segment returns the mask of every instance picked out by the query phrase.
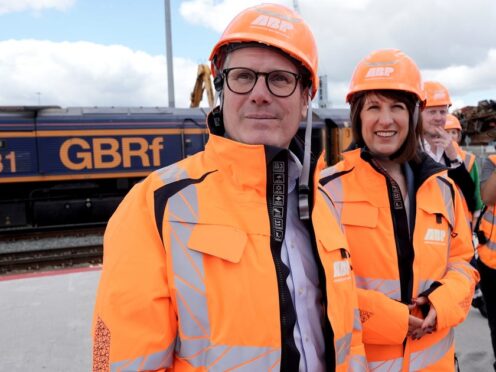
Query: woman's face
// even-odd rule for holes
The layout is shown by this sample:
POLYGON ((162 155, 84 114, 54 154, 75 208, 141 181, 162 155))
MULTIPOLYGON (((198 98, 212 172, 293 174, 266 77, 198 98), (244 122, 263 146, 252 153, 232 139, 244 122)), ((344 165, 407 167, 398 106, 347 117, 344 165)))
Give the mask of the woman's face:
POLYGON ((375 94, 368 94, 365 99, 365 102, 360 114, 361 122, 362 123, 361 130, 362 137, 367 147, 373 154, 386 157, 395 153, 402 145, 406 139, 408 134, 409 120, 409 113, 406 104, 398 100, 387 98, 383 96, 375 94))

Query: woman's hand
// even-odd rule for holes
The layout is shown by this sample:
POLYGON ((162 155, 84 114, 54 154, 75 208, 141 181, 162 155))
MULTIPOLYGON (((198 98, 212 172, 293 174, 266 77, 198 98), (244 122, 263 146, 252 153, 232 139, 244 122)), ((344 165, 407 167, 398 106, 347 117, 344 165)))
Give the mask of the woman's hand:
POLYGON ((409 336, 413 339, 419 339, 426 334, 429 334, 436 330, 437 317, 437 313, 433 305, 432 305, 427 297, 419 297, 412 300, 412 305, 409 305, 409 309, 412 310, 416 307, 419 307, 425 305, 429 305, 429 310, 426 317, 422 320, 418 318, 414 317, 410 315, 410 318, 416 318, 421 321, 420 325, 416 320, 411 323, 417 326, 412 326, 412 330, 410 332, 410 319, 409 320, 409 336))

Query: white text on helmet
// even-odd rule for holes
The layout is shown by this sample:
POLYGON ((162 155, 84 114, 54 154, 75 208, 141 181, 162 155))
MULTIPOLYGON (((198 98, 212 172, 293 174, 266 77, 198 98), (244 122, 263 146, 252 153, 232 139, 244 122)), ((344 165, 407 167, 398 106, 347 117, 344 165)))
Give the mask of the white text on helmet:
POLYGON ((389 77, 394 70, 394 68, 390 67, 370 67, 366 75, 366 78, 373 77, 389 77))
POLYGON ((288 30, 294 29, 292 24, 288 22, 275 17, 264 15, 260 15, 250 24, 257 26, 261 26, 279 30, 280 31, 285 32, 288 30))
POLYGON ((439 100, 447 98, 445 92, 440 90, 441 91, 438 91, 434 92, 433 97, 433 99, 435 99, 439 100))

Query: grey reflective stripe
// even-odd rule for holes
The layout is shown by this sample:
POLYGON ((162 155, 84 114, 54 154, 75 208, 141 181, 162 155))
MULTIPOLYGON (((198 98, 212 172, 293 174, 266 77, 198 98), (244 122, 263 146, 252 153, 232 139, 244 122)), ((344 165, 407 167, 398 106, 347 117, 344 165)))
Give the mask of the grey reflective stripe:
POLYGON ((493 225, 496 221, 495 215, 495 211, 494 207, 489 207, 483 215, 481 223, 481 229, 488 240, 483 246, 491 250, 496 250, 496 242, 492 239, 494 236, 494 232, 492 235, 493 225))
POLYGON ((448 214, 448 219, 451 227, 452 229, 455 225, 453 197, 450 186, 444 181, 442 179, 436 178, 437 182, 442 194, 445 207, 448 214))
POLYGON ((487 209, 483 215, 483 220, 491 225, 493 224, 494 218, 494 212, 493 208, 487 208, 487 209))
POLYGON ((401 371, 402 369, 403 359, 401 356, 400 358, 382 361, 370 362, 368 364, 370 371, 385 372, 394 372, 401 371))
POLYGON ((358 308, 354 309, 354 314, 353 329, 356 331, 360 331, 362 330, 362 326, 360 318, 360 312, 358 308))
MULTIPOLYGON (((342 182, 341 178, 336 178, 323 186, 332 199, 335 204, 336 211, 338 215, 338 221, 342 220, 341 219, 341 215, 343 204, 343 191, 342 182)), ((320 179, 331 175, 337 172, 336 171, 335 167, 331 167, 324 170, 320 173, 320 179)))
POLYGON ((348 371, 355 372, 362 372, 367 371, 367 360, 364 355, 353 355, 350 359, 350 361, 348 367, 348 371))
POLYGON ((353 333, 347 333, 342 337, 338 339, 335 341, 336 351, 336 361, 337 365, 339 365, 345 362, 347 358, 350 353, 352 334, 353 333))
POLYGON ((370 290, 374 290, 380 292, 384 294, 390 298, 400 301, 401 299, 400 282, 399 280, 381 279, 374 279, 370 278, 362 277, 356 275, 356 283, 358 288, 370 290))
POLYGON ((469 156, 465 156, 464 163, 466 168, 469 173, 470 171, 469 167, 470 163, 470 158, 469 156))
POLYGON ((449 333, 441 340, 437 343, 423 350, 417 352, 411 353, 410 358, 410 370, 416 371, 421 369, 426 368, 435 363, 445 356, 445 354, 449 351, 453 344, 454 338, 454 330, 450 329, 449 333))
POLYGON ((343 228, 340 217, 338 214, 337 208, 335 204, 333 204, 329 198, 329 197, 324 191, 319 188, 319 191, 322 195, 328 208, 332 213, 332 214, 336 221, 339 225, 342 231, 344 231, 343 228))
MULTIPOLYGON (((184 359, 195 367, 205 367, 212 371, 222 371, 232 368, 251 370, 268 369, 278 365, 281 355, 280 348, 223 345, 212 345, 211 340, 211 333, 205 284, 205 274, 203 262, 203 254, 188 248, 188 243, 195 224, 198 220, 198 199, 196 185, 189 185, 168 199, 167 210, 169 215, 170 235, 170 248, 175 276, 174 283, 177 290, 176 295, 177 308, 179 321, 179 338, 176 345, 176 352, 179 357, 184 359), (178 221, 170 221, 171 218, 178 221)), ((171 172, 175 177, 180 174, 171 172)))
POLYGON ((496 250, 496 242, 492 241, 494 240, 489 240, 482 246, 486 247, 491 250, 496 250))
POLYGON ((425 291, 430 288, 433 282, 434 281, 429 279, 427 280, 421 280, 419 285, 418 292, 419 293, 421 293, 425 291))
POLYGON ((139 357, 134 360, 130 361, 124 361, 113 363, 110 367, 110 371, 113 372, 135 371, 139 371, 139 367, 143 361, 143 357, 139 357))
POLYGON ((144 357, 140 357, 133 360, 123 361, 113 363, 110 367, 111 372, 135 371, 141 371, 156 370, 171 367, 173 362, 173 353, 174 349, 175 341, 166 349, 144 357))
POLYGON ((474 162, 472 162, 472 167, 470 167, 470 164, 473 157, 475 157, 475 155, 469 152, 465 152, 465 156, 464 163, 466 168, 469 173, 475 162, 475 160, 474 158, 474 162))
POLYGON ((361 355, 352 355, 349 361, 349 366, 348 371, 355 372, 360 372, 367 371, 367 362, 365 356, 361 355))
POLYGON ((179 179, 184 179, 186 174, 184 170, 177 165, 177 163, 165 167, 158 170, 157 171, 158 176, 159 174, 160 179, 164 181, 165 184, 171 183, 178 180, 179 179))
POLYGON ((456 263, 452 263, 448 264, 448 271, 454 271, 459 273, 466 277, 469 282, 473 282, 471 276, 467 273, 467 269, 470 272, 474 271, 473 270, 472 266, 467 262, 454 262, 456 263))

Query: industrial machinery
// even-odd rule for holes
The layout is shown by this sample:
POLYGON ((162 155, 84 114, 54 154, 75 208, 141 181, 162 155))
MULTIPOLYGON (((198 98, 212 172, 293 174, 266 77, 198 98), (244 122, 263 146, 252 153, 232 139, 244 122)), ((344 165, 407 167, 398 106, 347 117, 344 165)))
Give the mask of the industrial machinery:
POLYGON ((205 64, 199 64, 198 69, 197 76, 193 90, 191 94, 191 101, 190 108, 199 107, 201 101, 203 96, 204 91, 206 90, 209 106, 211 108, 213 108, 214 102, 214 94, 211 79, 211 72, 209 66, 205 64))

